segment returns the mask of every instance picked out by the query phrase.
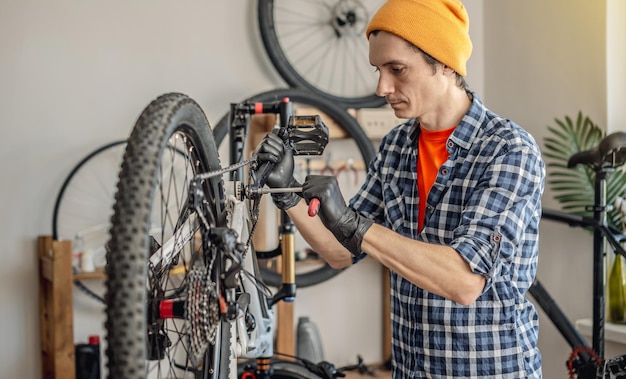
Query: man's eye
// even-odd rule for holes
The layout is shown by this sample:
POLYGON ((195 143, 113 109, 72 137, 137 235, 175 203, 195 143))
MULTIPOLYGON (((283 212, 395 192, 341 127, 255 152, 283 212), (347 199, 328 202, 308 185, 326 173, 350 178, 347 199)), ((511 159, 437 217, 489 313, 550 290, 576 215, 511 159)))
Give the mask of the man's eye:
POLYGON ((401 73, 403 72, 405 68, 403 67, 393 67, 392 70, 392 72, 397 73, 401 73))

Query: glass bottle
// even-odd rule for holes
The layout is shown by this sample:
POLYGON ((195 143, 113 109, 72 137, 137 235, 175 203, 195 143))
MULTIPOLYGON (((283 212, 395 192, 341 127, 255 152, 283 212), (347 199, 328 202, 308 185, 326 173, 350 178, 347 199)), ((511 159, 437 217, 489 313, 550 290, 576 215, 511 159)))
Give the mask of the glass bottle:
POLYGON ((623 257, 619 254, 615 254, 614 260, 608 278, 608 321, 615 323, 625 323, 626 303, 625 288, 626 282, 626 278, 623 266, 623 257))

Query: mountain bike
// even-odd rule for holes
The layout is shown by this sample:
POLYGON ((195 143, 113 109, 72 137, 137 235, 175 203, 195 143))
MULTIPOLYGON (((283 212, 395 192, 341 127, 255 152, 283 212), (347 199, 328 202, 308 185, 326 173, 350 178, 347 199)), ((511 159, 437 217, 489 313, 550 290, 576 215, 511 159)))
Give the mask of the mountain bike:
POLYGON ((291 361, 277 360, 273 350, 274 314, 271 306, 280 301, 291 301, 295 295, 292 257, 283 255, 283 286, 273 295, 261 278, 252 240, 258 216, 258 206, 261 195, 273 191, 263 187, 266 175, 272 170, 270 163, 259 165, 253 157, 244 160, 242 152, 250 116, 259 113, 276 113, 280 120, 277 132, 296 156, 321 154, 328 140, 328 129, 318 116, 295 116, 289 98, 267 103, 244 102, 231 105, 230 120, 239 132, 231 138, 235 163, 222 168, 214 136, 201 107, 192 99, 181 93, 169 93, 156 98, 141 113, 127 142, 118 181, 107 249, 106 282, 106 353, 109 378, 192 378, 196 379, 244 377, 249 378, 331 378, 343 375, 342 370, 327 362, 312 363, 301 360, 291 361), (255 364, 237 367, 238 359, 254 359, 255 364))
POLYGON ((580 379, 626 377, 626 355, 604 359, 604 333, 606 298, 606 288, 605 281, 607 244, 611 247, 611 251, 626 257, 626 252, 622 245, 626 238, 623 232, 607 225, 607 213, 611 204, 607 204, 606 182, 610 174, 626 162, 626 132, 617 132, 604 137, 597 146, 592 149, 580 152, 572 156, 568 162, 568 167, 589 166, 595 174, 594 183, 594 204, 587 208, 593 213, 593 217, 582 216, 554 210, 543 209, 542 219, 566 224, 575 227, 579 227, 593 232, 593 296, 592 345, 587 343, 538 279, 534 283, 528 291, 554 324, 573 350, 566 364, 571 378, 576 377, 580 379))

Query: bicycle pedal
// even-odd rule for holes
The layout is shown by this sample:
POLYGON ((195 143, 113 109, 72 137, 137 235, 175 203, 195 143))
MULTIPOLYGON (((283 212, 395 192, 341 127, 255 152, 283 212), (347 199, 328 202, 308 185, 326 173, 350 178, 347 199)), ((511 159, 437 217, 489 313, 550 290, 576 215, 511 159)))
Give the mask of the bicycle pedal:
POLYGON ((319 115, 307 116, 299 115, 301 116, 291 116, 286 129, 286 142, 293 148, 293 152, 295 156, 310 155, 321 155, 329 141, 329 132, 328 127, 324 124, 319 115))

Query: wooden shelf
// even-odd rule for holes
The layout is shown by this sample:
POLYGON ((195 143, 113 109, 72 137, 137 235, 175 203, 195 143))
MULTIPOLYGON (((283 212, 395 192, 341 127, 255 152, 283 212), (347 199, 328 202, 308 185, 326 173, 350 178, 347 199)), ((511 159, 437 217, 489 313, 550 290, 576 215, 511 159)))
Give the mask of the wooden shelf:
POLYGON ((104 267, 101 267, 92 272, 87 272, 77 273, 73 275, 73 279, 74 281, 83 280, 102 280, 106 279, 106 275, 104 272, 104 267))
MULTIPOLYGON (((605 325, 605 340, 617 343, 626 345, 626 324, 618 324, 607 322, 605 325)), ((576 320, 575 325, 576 329, 582 334, 586 336, 592 336, 592 320, 588 318, 586 319, 582 319, 576 320)))
POLYGON ((375 378, 382 379, 392 379, 391 370, 386 369, 380 368, 382 369, 376 369, 373 374, 361 373, 357 371, 346 371, 345 374, 346 374, 345 379, 377 379, 375 378))

